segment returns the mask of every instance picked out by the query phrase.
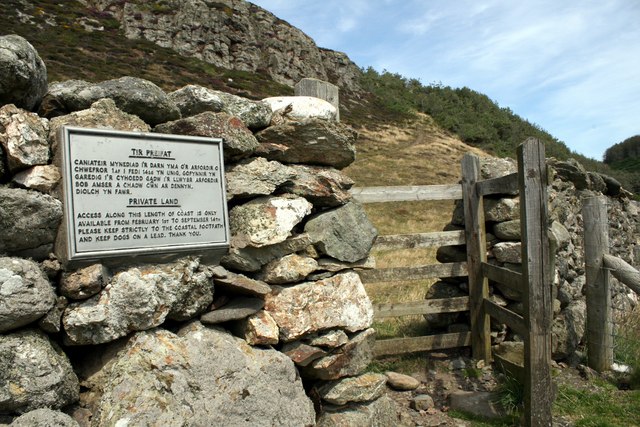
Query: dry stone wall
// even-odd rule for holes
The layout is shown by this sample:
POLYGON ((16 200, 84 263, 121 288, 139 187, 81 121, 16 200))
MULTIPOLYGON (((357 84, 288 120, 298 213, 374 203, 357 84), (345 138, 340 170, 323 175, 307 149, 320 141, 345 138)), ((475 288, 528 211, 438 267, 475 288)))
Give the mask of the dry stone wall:
MULTIPOLYGON (((552 296, 554 313, 552 331, 552 355, 555 360, 579 361, 585 337, 586 317, 583 224, 581 211, 583 199, 603 194, 607 196, 610 240, 610 252, 637 266, 640 262, 637 250, 640 245, 640 220, 638 204, 629 198, 629 194, 612 178, 604 175, 588 172, 575 160, 559 161, 551 158, 547 160, 550 176, 548 192, 549 225, 548 232, 554 264, 552 296)), ((488 262, 519 272, 522 270, 519 200, 516 194, 502 194, 485 198, 485 212, 488 262)), ((521 315, 523 311, 521 294, 497 283, 490 282, 491 300, 521 315)), ((482 158, 481 163, 482 179, 494 178, 516 172, 518 168, 514 160, 506 159, 482 158)), ((465 295, 468 291, 467 281, 443 280, 434 284, 427 294, 427 298, 441 298, 465 295)), ((612 277, 612 298, 614 311, 621 312, 627 311, 638 303, 636 295, 612 277)), ((458 328, 467 326, 456 323, 469 321, 458 314, 426 316, 432 328, 458 328)), ((466 251, 464 246, 449 246, 438 248, 437 257, 440 262, 466 261, 466 251)), ((495 345, 507 340, 522 340, 504 325, 492 321, 492 337, 495 345)), ((457 203, 448 229, 464 229, 464 215, 462 203, 457 203)))
MULTIPOLYGON (((99 83, 72 81, 51 84, 38 102, 23 109, 10 101, 23 99, 16 88, 2 88, 0 111, 0 228, 0 421, 24 425, 32 420, 55 419, 63 425, 286 425, 297 426, 330 423, 337 417, 365 418, 374 411, 387 419, 395 419, 393 404, 380 398, 386 377, 362 373, 371 360, 375 333, 371 326, 374 311, 355 269, 372 267, 367 256, 377 233, 358 204, 352 200, 348 190, 354 183, 339 170, 354 160, 356 132, 335 121, 335 107, 315 99, 316 109, 295 100, 258 102, 192 85, 168 94, 150 82, 129 77, 99 83), (166 263, 103 264, 100 260, 78 269, 63 265, 54 254, 63 212, 60 193, 60 172, 54 164, 58 129, 66 125, 127 131, 154 132, 224 138, 224 156, 227 181, 231 247, 218 265, 205 264, 199 257, 187 255, 166 263), (310 394, 329 415, 316 414, 310 394)), ((18 61, 31 61, 38 54, 23 40, 29 55, 16 55, 18 61)), ((21 64, 8 64, 0 69, 12 69, 21 64)))

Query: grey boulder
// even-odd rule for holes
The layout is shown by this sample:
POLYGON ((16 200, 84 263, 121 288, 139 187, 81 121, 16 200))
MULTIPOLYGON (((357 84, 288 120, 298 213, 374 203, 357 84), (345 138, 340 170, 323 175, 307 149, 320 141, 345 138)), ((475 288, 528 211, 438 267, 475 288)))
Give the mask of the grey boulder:
POLYGON ((0 37, 0 104, 14 104, 19 107, 30 110, 37 106, 47 90, 47 71, 44 63, 33 46, 23 37, 16 35, 6 35, 0 37))

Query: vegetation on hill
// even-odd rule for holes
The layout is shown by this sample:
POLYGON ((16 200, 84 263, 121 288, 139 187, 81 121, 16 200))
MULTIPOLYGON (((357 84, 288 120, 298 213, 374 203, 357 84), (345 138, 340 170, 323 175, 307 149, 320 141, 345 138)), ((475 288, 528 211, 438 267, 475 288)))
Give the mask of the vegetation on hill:
MULTIPOLYGON (((518 145, 528 137, 534 137, 544 142, 547 156, 563 160, 574 158, 581 163, 589 170, 608 174, 619 180, 625 188, 636 193, 640 192, 640 173, 632 172, 640 170, 637 163, 633 162, 615 167, 584 156, 571 150, 564 144, 539 126, 530 122, 516 114, 508 108, 501 107, 487 96, 466 87, 454 88, 437 84, 423 85, 419 80, 404 77, 399 74, 386 71, 379 72, 370 67, 363 71, 362 84, 363 88, 376 95, 384 107, 401 115, 410 115, 413 110, 429 114, 440 127, 458 135, 466 143, 480 148, 498 157, 513 156, 518 145)), ((636 141, 625 145, 629 150, 632 145, 638 153, 640 146, 636 141)))
MULTIPOLYGON (((293 94, 293 88, 273 81, 268 75, 220 68, 199 60, 182 56, 170 49, 161 47, 149 41, 127 39, 119 28, 119 23, 109 15, 93 9, 88 9, 78 1, 34 0, 27 2, 20 0, 3 0, 0 4, 0 35, 17 34, 25 38, 36 48, 46 65, 50 82, 72 79, 79 79, 95 82, 126 76, 140 77, 153 82, 166 90, 174 90, 188 84, 196 84, 256 99, 272 96, 293 94), (96 28, 92 32, 86 28, 96 28)), ((151 8, 149 13, 160 13, 151 8)))
POLYGON ((636 135, 612 146, 605 151, 604 156, 604 163, 606 164, 619 175, 624 176, 631 184, 630 190, 637 194, 640 194, 640 135, 636 135))

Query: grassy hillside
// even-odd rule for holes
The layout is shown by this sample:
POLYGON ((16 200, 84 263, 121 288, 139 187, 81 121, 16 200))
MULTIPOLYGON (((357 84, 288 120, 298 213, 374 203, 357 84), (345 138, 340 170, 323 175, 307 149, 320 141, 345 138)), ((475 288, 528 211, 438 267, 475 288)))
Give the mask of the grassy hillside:
POLYGON ((624 176, 631 184, 630 190, 637 194, 640 194, 640 135, 636 135, 614 145, 607 149, 604 155, 604 163, 606 164, 619 175, 624 176))
POLYGON ((256 99, 268 96, 293 95, 293 89, 273 81, 268 75, 223 69, 193 58, 186 58, 169 49, 160 47, 148 41, 127 39, 118 28, 118 22, 107 15, 94 10, 87 10, 80 2, 73 0, 62 2, 58 0, 1 0, 0 5, 0 34, 17 34, 26 38, 38 51, 47 66, 49 81, 80 79, 95 82, 126 76, 134 76, 150 80, 166 90, 174 90, 187 84, 196 84, 256 99), (100 31, 86 31, 85 25, 104 29, 100 31), (88 18, 93 21, 86 24, 88 18))

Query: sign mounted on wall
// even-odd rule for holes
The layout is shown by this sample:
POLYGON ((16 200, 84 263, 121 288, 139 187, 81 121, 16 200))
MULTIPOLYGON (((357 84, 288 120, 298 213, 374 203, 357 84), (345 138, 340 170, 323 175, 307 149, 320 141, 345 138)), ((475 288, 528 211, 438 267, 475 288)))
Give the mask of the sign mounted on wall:
POLYGON ((58 158, 63 174, 63 194, 65 213, 64 236, 58 235, 57 256, 69 261, 138 256, 158 256, 185 252, 206 253, 218 258, 228 250, 229 234, 222 147, 222 139, 148 133, 141 133, 69 127, 63 127, 59 136, 58 158))

